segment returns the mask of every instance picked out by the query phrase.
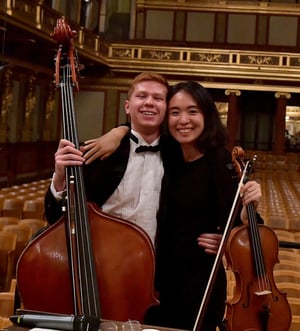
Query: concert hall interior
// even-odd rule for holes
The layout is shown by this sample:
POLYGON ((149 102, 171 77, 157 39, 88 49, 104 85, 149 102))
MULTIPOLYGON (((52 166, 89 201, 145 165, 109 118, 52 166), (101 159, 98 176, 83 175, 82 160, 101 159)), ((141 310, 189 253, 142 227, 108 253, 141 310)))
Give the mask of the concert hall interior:
MULTIPOLYGON (((52 38, 57 20, 63 16, 74 32, 74 46, 76 58, 77 86, 73 88, 79 143, 95 138, 130 120, 123 109, 129 83, 139 73, 149 71, 162 74, 171 85, 188 80, 198 81, 211 93, 228 134, 227 148, 230 152, 236 146, 242 146, 246 159, 255 158, 252 179, 260 183, 262 194, 258 208, 266 226, 275 232, 278 240, 278 259, 270 271, 279 291, 286 294, 292 316, 289 331, 300 330, 300 51, 300 0, 80 0, 1 0, 0 5, 0 329, 11 326, 10 316, 23 306, 19 296, 16 270, 19 258, 34 236, 40 236, 48 225, 44 210, 44 198, 54 171, 54 155, 64 130, 61 123, 62 107, 57 85, 57 41, 52 38)), ((223 262, 227 278, 227 300, 235 298, 237 280, 233 271, 228 268, 224 257, 223 262)), ((47 286, 46 275, 43 283, 47 286)))

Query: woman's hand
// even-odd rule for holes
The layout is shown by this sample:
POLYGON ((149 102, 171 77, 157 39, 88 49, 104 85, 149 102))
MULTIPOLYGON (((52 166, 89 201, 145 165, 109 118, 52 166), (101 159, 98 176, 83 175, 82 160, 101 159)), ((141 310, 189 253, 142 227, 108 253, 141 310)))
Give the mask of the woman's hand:
POLYGON ((261 185, 255 181, 249 181, 240 187, 240 193, 242 200, 243 207, 241 213, 241 218, 243 222, 247 222, 247 211, 245 207, 250 203, 252 202, 255 209, 257 209, 258 205, 259 205, 259 201, 262 195, 261 190, 261 185))
POLYGON ((198 245, 204 248, 206 253, 211 254, 217 254, 222 237, 222 234, 210 233, 203 233, 205 234, 201 234, 197 239, 198 245))
POLYGON ((84 153, 85 163, 89 164, 99 157, 102 160, 106 158, 112 154, 119 147, 120 143, 124 136, 128 133, 129 129, 127 126, 119 126, 121 127, 114 128, 107 133, 102 136, 98 138, 85 141, 84 146, 80 146, 80 150, 84 153))

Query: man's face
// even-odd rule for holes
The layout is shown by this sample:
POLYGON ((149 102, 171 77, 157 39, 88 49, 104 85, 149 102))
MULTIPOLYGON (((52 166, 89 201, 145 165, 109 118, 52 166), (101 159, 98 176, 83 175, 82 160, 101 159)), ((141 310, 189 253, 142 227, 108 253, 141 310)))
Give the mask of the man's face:
POLYGON ((166 112, 167 105, 166 102, 167 88, 163 85, 158 82, 154 81, 142 81, 144 82, 137 83, 129 99, 125 101, 125 109, 127 114, 130 115, 132 128, 141 134, 146 133, 153 133, 157 131, 160 132, 161 125, 164 119, 166 112))

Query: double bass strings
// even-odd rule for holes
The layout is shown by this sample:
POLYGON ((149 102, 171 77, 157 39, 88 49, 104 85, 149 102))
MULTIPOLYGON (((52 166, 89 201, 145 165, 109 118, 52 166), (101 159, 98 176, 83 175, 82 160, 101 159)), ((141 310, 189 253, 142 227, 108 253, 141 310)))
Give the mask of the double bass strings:
MULTIPOLYGON (((70 247, 70 257, 72 261, 72 277, 75 290, 77 294, 75 302, 79 301, 75 306, 81 307, 81 303, 85 303, 84 312, 90 315, 100 315, 100 306, 98 298, 98 288, 94 268, 94 264, 92 247, 90 239, 90 230, 83 177, 82 168, 80 165, 66 168, 67 199, 69 215, 68 216, 68 231, 71 244, 70 247)), ((63 115, 63 125, 64 137, 74 143, 77 149, 79 147, 79 141, 76 128, 77 128, 76 121, 75 110, 73 98, 72 66, 68 64, 63 67, 61 90, 63 103, 62 107, 63 115)), ((82 313, 81 309, 77 308, 77 313, 82 313)))

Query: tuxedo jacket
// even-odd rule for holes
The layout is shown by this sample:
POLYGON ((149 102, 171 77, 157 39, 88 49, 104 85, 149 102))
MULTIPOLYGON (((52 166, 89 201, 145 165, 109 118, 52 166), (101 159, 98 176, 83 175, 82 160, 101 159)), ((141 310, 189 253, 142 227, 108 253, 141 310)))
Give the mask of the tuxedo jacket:
MULTIPOLYGON (((130 149, 130 135, 128 134, 123 139, 118 149, 109 157, 103 160, 97 159, 88 165, 83 165, 83 170, 84 184, 86 192, 87 201, 96 203, 100 208, 112 194, 118 186, 122 179, 126 170, 128 162, 130 149)), ((62 201, 57 201, 54 197, 49 187, 45 197, 45 214, 48 221, 51 224, 55 223, 63 215, 62 208, 62 201)), ((163 150, 165 147, 163 141, 165 140, 162 136, 160 142, 162 160, 164 154, 163 150)))

